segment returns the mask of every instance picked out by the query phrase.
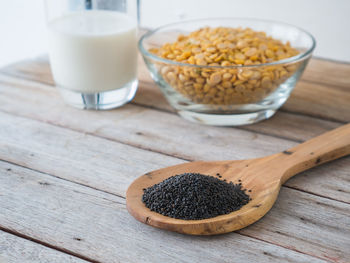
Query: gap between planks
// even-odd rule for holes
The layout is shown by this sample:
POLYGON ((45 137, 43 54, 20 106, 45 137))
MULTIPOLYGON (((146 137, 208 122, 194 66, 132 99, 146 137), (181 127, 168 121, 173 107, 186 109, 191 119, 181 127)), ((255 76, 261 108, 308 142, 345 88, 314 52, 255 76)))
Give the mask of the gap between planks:
MULTIPOLYGON (((2 69, 1 71, 12 76, 16 76, 23 79, 29 79, 38 82, 47 84, 52 86, 54 84, 51 76, 47 57, 42 57, 37 59, 16 63, 2 69), (25 71, 28 65, 37 65, 36 70, 25 71), (21 63, 25 65, 23 70, 21 64, 21 63)), ((330 67, 335 67, 336 66, 341 67, 340 73, 336 75, 338 80, 341 76, 347 76, 346 74, 348 70, 347 65, 342 64, 334 65, 330 62, 332 65, 324 64, 328 61, 316 60, 311 60, 309 66, 305 72, 303 77, 300 81, 302 84, 305 79, 305 83, 317 84, 319 86, 326 87, 330 85, 334 87, 339 87, 333 83, 336 81, 330 81, 324 78, 322 72, 326 70, 330 67), (319 84, 319 78, 316 78, 317 82, 316 83, 314 74, 324 80, 325 82, 319 84)), ((155 84, 150 77, 148 72, 140 56, 139 58, 139 75, 140 82, 146 82, 155 87, 155 84)), ((302 115, 326 120, 337 121, 344 124, 341 120, 332 118, 329 116, 323 116, 314 111, 311 113, 306 112, 302 109, 300 110, 304 111, 302 115)), ((288 100, 285 106, 279 111, 290 113, 301 113, 289 109, 294 107, 295 100, 288 100)), ((339 86, 343 90, 348 87, 347 82, 350 82, 346 80, 340 83, 339 86)), ((158 110, 164 110, 164 108, 151 107, 158 110)), ((144 103, 137 102, 133 102, 143 106, 144 103)), ((161 94, 157 88, 156 90, 157 95, 161 94)), ((309 87, 303 87, 304 92, 309 87)), ((300 91, 297 95, 303 95, 300 91)), ((323 105, 316 105, 317 108, 323 105)))
MULTIPOLYGON (((52 126, 54 125, 47 124, 46 125, 52 126)), ((30 121, 33 122, 33 120, 30 121)), ((312 196, 311 194, 310 196, 312 196)), ((39 121, 39 123, 40 123, 40 122, 39 121)), ((92 137, 93 137, 93 136, 92 135, 92 137)))
MULTIPOLYGON (((68 127, 63 127, 66 128, 68 127)), ((292 139, 287 139, 290 140, 292 139)), ((313 117, 314 117, 314 116, 313 115, 313 117)), ((61 127, 62 127, 62 126, 61 125, 61 127)), ((102 138, 103 138, 103 137, 102 136, 102 138)), ((51 176, 51 175, 50 174, 50 176, 51 176)))
POLYGON ((90 262, 60 251, 55 249, 49 248, 41 244, 28 239, 29 238, 24 238, 12 233, 14 231, 3 230, 2 231, 0 227, 0 262, 5 263, 14 262, 27 263, 32 262, 32 263, 40 261, 40 263, 85 263, 90 262))
MULTIPOLYGON (((302 116, 306 116, 308 117, 326 121, 336 122, 340 124, 344 124, 348 122, 344 121, 334 118, 324 116, 316 114, 316 113, 311 114, 306 112, 300 113, 302 112, 294 111, 291 108, 293 107, 285 107, 289 105, 288 104, 289 99, 288 99, 285 106, 278 109, 278 111, 291 114, 302 116)), ((163 107, 159 107, 151 105, 146 104, 141 102, 137 102, 134 100, 130 103, 141 106, 146 107, 157 110, 167 112, 174 114, 176 114, 176 113, 173 109, 169 108, 169 109, 163 107)), ((154 83, 149 81, 143 80, 139 80, 139 83, 141 83, 146 86, 152 86, 152 87, 157 84, 154 83)), ((318 84, 311 81, 308 81, 300 80, 301 83, 309 83, 316 84, 323 87, 325 87, 328 85, 322 84, 318 84)), ((39 82, 51 86, 49 87, 53 87, 55 86, 51 83, 37 81, 39 82)), ((243 129, 245 129, 241 126, 237 126, 236 128, 243 129)), ((34 80, 30 80, 34 82, 36 81, 34 80)))
MULTIPOLYGON (((3 159, 0 156, 0 161, 12 165, 16 166, 21 167, 24 169, 27 169, 32 171, 46 176, 50 176, 54 178, 68 182, 74 184, 89 188, 96 191, 113 195, 125 200, 127 198, 122 195, 115 193, 111 192, 107 190, 100 189, 87 184, 82 183, 77 181, 70 180, 66 178, 62 177, 52 174, 42 171, 38 170, 28 166, 23 165, 13 162, 3 159)), ((115 202, 122 205, 125 205, 125 203, 115 202)))
POLYGON ((4 228, 4 227, 0 225, 0 230, 6 233, 10 234, 19 238, 21 238, 42 246, 64 253, 64 254, 72 256, 83 260, 92 263, 102 263, 99 261, 97 261, 74 252, 64 248, 58 247, 48 243, 21 233, 16 231, 16 230, 4 228))
MULTIPOLYGON (((76 132, 81 133, 95 137, 107 140, 112 142, 116 142, 125 145, 139 149, 163 155, 181 160, 185 162, 189 162, 196 161, 179 156, 173 155, 159 151, 153 150, 153 149, 140 146, 136 146, 132 144, 129 144, 123 141, 121 141, 89 132, 85 132, 65 126, 55 124, 46 122, 43 122, 49 125, 66 129, 76 132)), ((125 200, 125 197, 116 193, 111 192, 107 190, 103 190, 92 186, 87 184, 79 183, 81 182, 74 181, 61 177, 51 174, 26 166, 0 158, 0 161, 6 162, 13 165, 17 165, 17 166, 32 170, 36 172, 55 177, 59 179, 63 180, 83 186, 88 187, 94 190, 103 192, 117 196, 125 200)), ((350 204, 350 200, 349 202, 341 200, 317 193, 298 188, 294 186, 289 186, 285 184, 281 186, 308 194, 313 195, 331 200, 344 203, 346 204, 350 204)), ((24 117, 16 114, 10 114, 19 117, 24 117)), ((42 122, 40 120, 34 119, 34 120, 42 122)), ((1 112, 8 113, 3 111, 0 109, 1 112)), ((282 136, 281 139, 285 139, 282 136)), ((30 117, 26 119, 31 119, 30 117)), ((275 136, 273 137, 280 138, 275 136)), ((261 133, 264 135, 266 134, 261 133)), ((347 157, 342 157, 345 158, 347 157)))
POLYGON ((313 192, 302 189, 292 186, 290 186, 285 184, 281 186, 284 187, 298 191, 308 194, 317 196, 323 198, 335 201, 340 202, 347 204, 350 204, 350 202, 349 202, 342 200, 336 199, 328 196, 313 192))
MULTIPOLYGON (((290 137, 262 131, 263 130, 254 128, 254 125, 250 125, 246 126, 226 127, 220 127, 222 128, 229 128, 242 130, 252 132, 259 134, 268 136, 282 139, 300 143, 306 140, 292 138, 290 137)), ((128 104, 134 105, 138 107, 154 110, 165 113, 171 114, 178 117, 177 113, 172 110, 163 107, 159 107, 145 104, 133 101, 128 104)), ((323 118, 319 118, 314 116, 303 114, 296 112, 291 112, 284 110, 278 110, 285 113, 302 117, 307 117, 313 119, 318 119, 325 122, 333 123, 334 129, 336 125, 340 126, 342 124, 347 123, 336 120, 328 120, 323 118)), ((45 82, 39 82, 35 80, 27 79, 23 79, 18 77, 11 74, 0 72, 0 73, 20 81, 25 81, 29 83, 43 85, 52 89, 52 85, 45 82)), ((12 85, 11 83, 7 83, 0 79, 0 84, 2 83, 12 85)), ((11 112, 6 112, 18 116, 23 116, 21 115, 17 115, 11 112)), ((261 122, 255 125, 262 125, 265 123, 261 122)), ((151 83, 145 82, 147 85, 151 85, 151 83)), ((140 81, 140 83, 144 83, 144 81, 140 81)), ((211 127, 209 126, 202 126, 205 127, 211 127)), ((64 125, 59 127, 65 127, 64 125)), ((264 122, 269 121, 268 119, 264 122)), ((166 152, 162 154, 167 154, 166 152)))
MULTIPOLYGON (((266 242, 273 245, 280 246, 278 243, 269 241, 266 241, 260 238, 256 237, 254 237, 250 234, 246 234, 247 237, 254 238, 258 240, 266 242)), ((299 253, 306 254, 302 252, 294 247, 284 247, 287 248, 298 253, 299 253)), ((307 254, 308 255, 316 258, 321 260, 325 260, 325 259, 316 255, 311 254, 307 254)), ((235 232, 237 232, 237 233, 241 234, 241 230, 239 230, 235 232)))
MULTIPOLYGON (((284 108, 283 107, 279 109, 278 110, 278 111, 297 115, 304 116, 321 120, 336 122, 340 124, 344 124, 348 122, 344 121, 341 121, 341 120, 323 116, 315 114, 303 113, 284 108)), ((24 80, 31 81, 35 83, 45 84, 46 85, 53 88, 55 87, 54 83, 51 81, 40 80, 36 78, 30 78, 19 75, 15 73, 11 73, 0 69, 0 73, 5 75, 24 80)), ((177 114, 174 110, 156 106, 145 104, 141 102, 137 102, 134 100, 130 102, 131 104, 143 107, 173 114, 177 114)), ((153 82, 144 80, 139 80, 139 83, 152 86, 157 85, 153 82)), ((316 84, 322 86, 326 86, 326 84, 322 83, 318 83, 308 80, 298 80, 301 82, 316 84)), ((244 130, 247 128, 242 128, 242 126, 238 126, 234 128, 236 128, 244 130)))
MULTIPOLYGON (((15 230, 6 228, 0 225, 0 231, 7 233, 14 236, 34 243, 54 250, 77 258, 91 263, 103 263, 100 261, 98 261, 85 256, 70 250, 45 242, 41 240, 21 233, 15 230)), ((279 247, 290 250, 303 255, 307 255, 324 261, 325 259, 317 256, 306 253, 296 249, 286 247, 275 242, 271 242, 254 236, 250 234, 244 234, 239 231, 235 231, 236 234, 258 240, 264 243, 270 244, 279 247)), ((111 193, 97 189, 91 187, 87 185, 77 183, 72 181, 66 180, 64 178, 60 178, 56 176, 31 169, 27 167, 22 166, 5 161, 4 162, 37 172, 46 176, 51 176, 58 179, 68 181, 66 182, 74 183, 81 186, 90 188, 94 190, 99 191, 120 197, 125 199, 124 197, 111 193)), ((271 255, 267 252, 264 252, 265 255, 271 255)), ((0 161, 4 161, 1 158, 0 161)))
MULTIPOLYGON (((22 165, 14 162, 3 159, 0 156, 0 161, 7 163, 27 169, 28 169, 41 174, 54 177, 58 179, 62 180, 79 185, 90 188, 94 190, 110 194, 116 196, 125 200, 126 198, 122 195, 106 190, 94 187, 88 184, 85 184, 77 181, 66 179, 66 178, 55 175, 42 171, 33 168, 29 166, 22 165)), ((345 202, 347 201, 337 199, 324 195, 323 195, 295 187, 284 184, 284 185, 281 186, 287 188, 291 189, 305 193, 311 195, 316 196, 334 201, 339 202, 346 204, 350 204, 350 202, 345 202)), ((172 156, 171 155, 167 155, 167 156, 175 158, 182 160, 186 162, 190 162, 192 160, 189 160, 172 156)), ((160 154, 165 155, 160 152, 157 152, 150 150, 149 151, 160 154)), ((106 138, 98 136, 94 136, 104 139, 106 139, 106 138)), ((127 145, 132 147, 134 146, 122 143, 121 144, 127 145)), ((120 142, 111 140, 111 141, 116 142, 120 142)), ((140 148, 138 148, 144 150, 146 149, 140 148)), ((123 203, 118 203, 121 204, 125 204, 123 203)), ((109 140, 108 137, 107 140, 109 140)), ((95 135, 90 135, 93 136, 95 135)))
MULTIPOLYGON (((350 72, 350 63, 346 62, 338 61, 327 59, 312 57, 301 79, 302 80, 306 80, 312 83, 324 85, 331 85, 334 87, 342 87, 349 88, 350 80, 342 77, 348 77, 348 73, 350 72), (336 71, 331 74, 332 75, 328 75, 330 70, 336 71), (319 82, 321 78, 324 82, 319 82)), ((10 64, 0 69, 0 70, 4 71, 13 70, 21 72, 21 71, 25 74, 33 74, 33 70, 23 70, 22 64, 26 65, 30 64, 35 66, 41 70, 33 75, 42 75, 47 79, 52 82, 52 77, 47 78, 47 75, 50 74, 49 65, 49 60, 48 55, 42 55, 35 58, 21 61, 10 64)), ((141 54, 139 54, 138 63, 143 64, 139 67, 145 72, 148 73, 141 54)), ((149 75, 150 74, 146 74, 149 80, 151 79, 149 75)))
MULTIPOLYGON (((58 247, 48 243, 40 240, 23 234, 14 230, 10 230, 6 228, 2 227, 0 227, 3 230, 25 238, 33 241, 48 247, 76 256, 94 263, 100 262, 87 257, 86 257, 62 247, 58 247)), ((241 232, 245 230, 240 230, 242 231, 236 232, 236 234, 258 240, 264 243, 270 244, 285 249, 293 251, 302 255, 306 255, 312 257, 322 260, 326 260, 325 258, 321 258, 312 254, 300 251, 301 250, 291 248, 280 244, 269 241, 267 241, 259 237, 257 238, 248 233, 243 233, 241 232)), ((43 176, 53 177, 56 181, 57 180, 61 181, 61 179, 46 173, 39 173, 43 176)), ((35 173, 35 171, 27 168, 20 168, 23 169, 28 170, 35 173)), ((49 185, 53 184, 52 183, 49 178, 50 184, 47 184, 49 185)), ((78 185, 78 187, 86 187, 84 186, 78 185)), ((265 252, 264 251, 264 255, 269 255, 269 253, 265 254, 265 252)), ((139 224, 140 223, 135 221, 135 223, 139 224)), ((85 192, 84 189, 81 193, 85 192)), ((67 183, 73 183, 68 181, 67 183)), ((124 207, 125 205, 126 204, 121 205, 124 207)), ((95 198, 101 198, 99 197, 95 196, 97 197, 95 198)), ((162 230, 158 230, 161 231, 162 233, 162 230)))
MULTIPOLYGON (((85 134, 111 141, 137 148, 152 152, 158 153, 164 155, 171 157, 175 157, 183 161, 191 161, 194 159, 186 158, 180 153, 172 154, 165 153, 164 151, 155 150, 150 148, 145 147, 142 145, 136 145, 132 143, 127 142, 115 139, 115 137, 112 138, 101 135, 91 132, 87 132, 76 129, 75 129, 71 127, 64 126, 50 122, 46 122, 42 120, 29 117, 30 118, 20 115, 13 114, 9 113, 5 114, 10 114, 14 116, 20 116, 20 118, 23 118, 31 120, 35 120, 44 123, 46 123, 53 126, 63 128, 65 129, 74 131, 81 134, 85 134)), ((348 203, 345 201, 337 199, 327 196, 321 195, 317 193, 313 193, 312 191, 306 191, 297 187, 287 186, 293 189, 297 189, 304 192, 331 199, 332 200, 336 200, 338 201, 348 203)), ((288 140, 283 139, 286 141, 294 141, 289 139, 288 140)), ((276 138, 273 136, 267 135, 272 138, 276 138)))

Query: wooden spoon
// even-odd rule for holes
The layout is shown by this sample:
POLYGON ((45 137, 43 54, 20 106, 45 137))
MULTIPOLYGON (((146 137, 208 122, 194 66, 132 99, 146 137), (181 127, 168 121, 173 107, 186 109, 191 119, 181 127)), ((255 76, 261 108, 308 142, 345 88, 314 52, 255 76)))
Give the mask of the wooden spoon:
POLYGON ((310 140, 290 149, 277 154, 261 158, 247 160, 229 161, 194 162, 177 165, 150 172, 136 179, 129 187, 126 194, 127 208, 129 212, 138 220, 146 224, 156 227, 182 233, 196 235, 211 235, 224 233, 234 231, 245 227, 255 222, 265 215, 272 207, 277 197, 282 184, 294 175, 318 165, 341 157, 350 154, 350 123, 310 140), (153 212, 144 205, 142 201, 143 189, 158 183, 171 176, 188 172, 198 173, 215 176, 218 172, 225 179, 236 183, 241 178, 243 187, 252 190, 249 194, 252 200, 240 209, 229 214, 223 215, 208 219, 198 220, 182 220, 172 218, 153 212))

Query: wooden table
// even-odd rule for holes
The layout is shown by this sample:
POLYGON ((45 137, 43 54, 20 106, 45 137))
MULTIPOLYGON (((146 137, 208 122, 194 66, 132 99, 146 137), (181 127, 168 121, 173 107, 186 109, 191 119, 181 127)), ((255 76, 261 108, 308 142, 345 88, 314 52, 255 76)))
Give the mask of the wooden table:
POLYGON ((249 227, 233 233, 217 236, 204 237, 188 236, 156 229, 138 222, 128 214, 125 205, 125 193, 128 186, 135 178, 150 170, 193 160, 243 159, 257 157, 278 152, 350 121, 350 65, 315 59, 311 61, 305 73, 285 106, 271 119, 255 125, 233 128, 203 126, 185 121, 174 113, 152 81, 142 63, 140 71, 140 88, 133 102, 117 110, 99 112, 78 110, 65 105, 53 86, 53 82, 46 57, 17 63, 0 70, 0 262, 196 262, 350 262, 350 157, 344 158, 303 173, 290 180, 282 187, 278 201, 269 213, 262 219, 249 227))

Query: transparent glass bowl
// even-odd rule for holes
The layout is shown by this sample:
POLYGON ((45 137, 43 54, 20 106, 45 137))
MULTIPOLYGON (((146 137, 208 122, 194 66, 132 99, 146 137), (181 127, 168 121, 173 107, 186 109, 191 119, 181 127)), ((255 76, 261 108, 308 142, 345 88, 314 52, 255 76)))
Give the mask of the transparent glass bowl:
POLYGON ((181 116, 188 120, 204 124, 214 125, 233 126, 251 124, 271 117, 285 103, 305 68, 315 47, 315 40, 311 34, 297 27, 279 22, 251 19, 224 18, 206 19, 188 21, 167 25, 146 33, 139 41, 139 48, 152 77, 157 84, 169 102, 181 116), (160 48, 163 44, 175 42, 179 34, 186 35, 193 31, 209 26, 213 28, 221 26, 226 27, 235 27, 250 28, 257 31, 264 31, 268 35, 285 43, 289 41, 292 47, 296 48, 300 53, 296 56, 274 62, 256 65, 242 66, 200 66, 168 60, 157 56, 148 51, 152 48, 160 48), (221 81, 213 85, 209 88, 203 89, 203 78, 207 84, 216 75, 220 75, 221 81), (225 78, 229 79, 229 82, 224 83, 225 78))

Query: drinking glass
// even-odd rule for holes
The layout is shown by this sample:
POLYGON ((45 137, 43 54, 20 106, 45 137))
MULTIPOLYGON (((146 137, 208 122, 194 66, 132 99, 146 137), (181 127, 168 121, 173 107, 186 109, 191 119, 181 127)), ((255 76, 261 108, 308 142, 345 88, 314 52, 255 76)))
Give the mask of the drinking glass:
POLYGON ((116 108, 132 100, 136 92, 138 83, 137 78, 137 21, 138 9, 137 0, 45 0, 49 41, 49 55, 51 68, 56 85, 66 103, 78 108, 99 110, 116 108))

